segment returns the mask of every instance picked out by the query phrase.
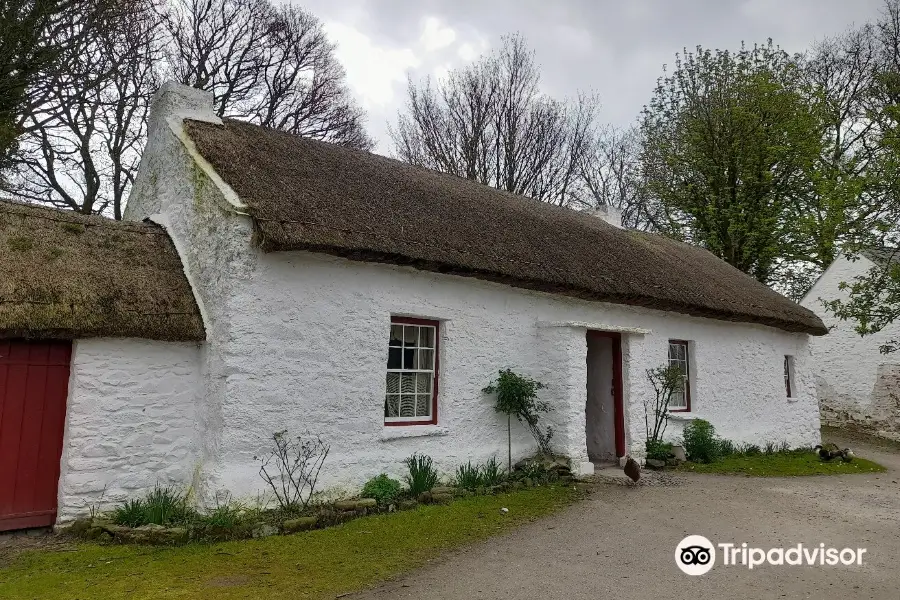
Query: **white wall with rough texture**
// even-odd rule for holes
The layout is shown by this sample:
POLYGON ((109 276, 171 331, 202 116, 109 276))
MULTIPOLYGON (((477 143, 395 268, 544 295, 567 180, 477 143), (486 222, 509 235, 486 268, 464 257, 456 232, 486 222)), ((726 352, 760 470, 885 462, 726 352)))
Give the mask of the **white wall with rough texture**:
POLYGON ((90 505, 100 503, 107 509, 127 498, 143 495, 157 484, 185 486, 191 483, 195 469, 199 434, 196 416, 196 405, 199 394, 199 345, 131 339, 104 339, 76 340, 73 349, 59 487, 59 522, 87 513, 90 505))
MULTIPOLYGON (((333 445, 323 484, 352 487, 383 471, 397 475, 403 470, 402 459, 416 451, 430 454, 447 475, 461 463, 505 455, 506 425, 481 390, 500 369, 511 368, 547 384, 541 396, 553 405, 554 445, 577 461, 587 460, 586 423, 586 328, 548 324, 561 321, 590 322, 617 327, 643 327, 652 331, 645 335, 625 335, 625 392, 630 450, 639 455, 643 449, 643 399, 653 392, 644 372, 666 362, 669 338, 692 340, 695 351, 692 414, 710 420, 722 435, 740 442, 786 441, 794 445, 812 445, 819 441, 818 416, 809 369, 807 337, 765 327, 724 322, 562 298, 456 276, 425 273, 406 268, 356 262, 314 254, 296 252, 257 255, 257 267, 227 301, 253 310, 232 311, 232 340, 224 346, 227 373, 222 413, 223 424, 217 484, 243 495, 255 493, 260 484, 254 457, 266 448, 266 436, 281 429, 318 434, 333 445), (391 314, 441 320, 439 423, 435 426, 385 427, 383 420, 387 343, 391 314), (796 356, 796 398, 785 398, 782 365, 784 354, 796 356)), ((518 457, 534 451, 535 443, 520 425, 515 425, 514 454, 518 457)), ((670 425, 670 437, 678 436, 682 420, 670 425)))
POLYGON ((823 422, 832 425, 852 424, 861 426, 881 435, 900 439, 900 357, 896 353, 884 355, 878 350, 881 345, 900 336, 900 324, 894 324, 876 334, 863 337, 854 331, 855 323, 851 321, 841 321, 825 310, 821 300, 846 299, 847 293, 839 289, 840 282, 852 282, 853 278, 864 274, 875 265, 863 256, 854 262, 840 255, 829 267, 800 303, 817 313, 831 330, 828 335, 813 339, 810 345, 814 358, 815 385, 823 422))

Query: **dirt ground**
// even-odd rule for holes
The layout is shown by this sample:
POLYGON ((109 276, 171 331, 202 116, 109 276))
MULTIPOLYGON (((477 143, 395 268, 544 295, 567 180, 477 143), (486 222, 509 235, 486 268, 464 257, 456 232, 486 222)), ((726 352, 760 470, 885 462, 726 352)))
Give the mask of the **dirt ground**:
POLYGON ((859 439, 838 439, 833 431, 824 436, 888 467, 888 472, 869 475, 767 479, 686 474, 678 476, 673 486, 644 486, 598 485, 589 499, 553 516, 455 554, 405 578, 351 597, 355 600, 383 600, 394 598, 473 600, 514 599, 696 599, 747 598, 886 599, 900 596, 900 449, 887 445, 873 445, 859 439), (715 543, 728 542, 766 549, 798 545, 867 549, 862 566, 764 566, 753 568, 721 565, 721 553, 715 567, 704 576, 690 577, 677 569, 674 558, 676 544, 689 534, 703 535, 715 543))

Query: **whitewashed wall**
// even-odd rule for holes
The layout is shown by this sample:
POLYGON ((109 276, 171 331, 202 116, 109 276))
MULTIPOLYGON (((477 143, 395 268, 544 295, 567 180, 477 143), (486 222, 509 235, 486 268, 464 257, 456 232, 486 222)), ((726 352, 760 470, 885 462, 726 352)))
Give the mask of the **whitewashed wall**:
POLYGON ((196 414, 199 386, 199 345, 129 339, 93 339, 74 342, 59 486, 59 522, 87 512, 89 506, 102 501, 106 509, 127 498, 143 495, 157 484, 185 486, 191 483, 195 469, 199 435, 196 414))
MULTIPOLYGON (((546 322, 575 321, 652 329, 649 335, 626 335, 627 382, 626 391, 632 452, 641 453, 643 441, 643 398, 652 392, 644 372, 666 362, 668 338, 694 341, 693 414, 711 420, 722 434, 737 441, 786 441, 796 446, 818 443, 818 414, 809 373, 807 337, 751 325, 734 324, 560 298, 470 279, 302 253, 278 253, 258 256, 257 268, 228 301, 254 310, 233 311, 232 341, 225 346, 228 369, 221 444, 222 482, 245 494, 260 486, 253 457, 265 447, 265 435, 284 428, 297 432, 308 430, 333 443, 326 484, 353 486, 380 472, 401 473, 402 459, 417 450, 432 455, 447 473, 463 462, 504 455, 506 430, 503 418, 493 412, 491 400, 480 391, 500 369, 509 367, 548 384, 543 396, 555 405, 556 446, 577 460, 585 460, 586 344, 584 327, 547 326, 546 322), (383 426, 383 399, 390 315, 418 316, 442 321, 441 382, 438 426, 392 428, 383 426), (784 354, 796 356, 796 398, 785 398, 782 364, 784 354)), ((534 441, 517 425, 514 452, 518 457, 534 450, 534 441)), ((669 430, 673 438, 681 431, 678 421, 669 430)))
POLYGON ((814 360, 816 390, 824 423, 834 425, 851 424, 863 426, 879 434, 900 439, 900 357, 896 353, 885 355, 880 353, 879 347, 890 340, 900 338, 900 324, 895 324, 876 334, 863 337, 854 331, 853 321, 840 321, 825 310, 820 299, 831 300, 847 298, 847 294, 838 288, 842 281, 851 282, 855 276, 863 275, 875 265, 863 256, 854 262, 841 256, 833 262, 808 293, 801 303, 818 314, 831 330, 827 336, 815 338, 811 343, 814 360))
MULTIPOLYGON (((396 476, 403 472, 402 459, 416 451, 432 455, 443 472, 449 474, 461 463, 506 456, 506 423, 481 391, 501 368, 512 368, 548 384, 541 397, 553 404, 554 446, 577 461, 585 460, 586 342, 584 326, 553 326, 548 323, 577 321, 651 329, 648 335, 624 335, 623 345, 627 439, 634 454, 643 452, 643 398, 651 392, 644 370, 665 364, 669 337, 695 341, 694 414, 710 419, 724 435, 740 441, 786 441, 797 446, 818 442, 818 415, 809 374, 807 337, 758 326, 728 323, 568 299, 460 277, 427 273, 386 265, 360 263, 302 252, 263 254, 251 245, 252 226, 248 217, 236 215, 229 193, 222 194, 189 144, 179 140, 163 114, 156 114, 126 218, 152 218, 167 228, 181 254, 206 319, 207 341, 201 352, 201 397, 196 415, 200 437, 195 488, 203 499, 225 488, 239 497, 253 498, 263 489, 255 457, 266 450, 271 433, 282 430, 320 435, 333 446, 320 486, 355 491, 366 479, 383 471, 396 476), (442 320, 439 422, 436 426, 384 427, 383 400, 390 315, 414 316, 442 320), (785 399, 782 372, 783 354, 796 355, 797 398, 785 399)), ((160 111, 198 110, 200 97, 177 98, 164 88, 160 111)), ((522 427, 514 424, 514 454, 517 458, 533 451, 535 443, 522 427)), ((676 436, 681 429, 674 423, 669 435, 676 436)))

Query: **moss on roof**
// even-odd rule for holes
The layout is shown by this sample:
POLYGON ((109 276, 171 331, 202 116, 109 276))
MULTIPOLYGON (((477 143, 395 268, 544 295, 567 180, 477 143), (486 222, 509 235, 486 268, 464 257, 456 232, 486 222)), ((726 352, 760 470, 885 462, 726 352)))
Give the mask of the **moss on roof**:
POLYGON ((161 227, 148 223, 128 223, 0 199, 0 337, 48 338, 131 337, 178 341, 203 340, 205 336, 202 319, 173 243, 161 227))

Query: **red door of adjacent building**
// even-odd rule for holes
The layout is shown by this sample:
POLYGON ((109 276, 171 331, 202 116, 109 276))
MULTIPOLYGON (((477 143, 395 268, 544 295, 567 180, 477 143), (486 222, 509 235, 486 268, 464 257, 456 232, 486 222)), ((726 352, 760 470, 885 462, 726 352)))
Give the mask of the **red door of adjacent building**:
POLYGON ((33 527, 51 526, 55 523, 57 508, 57 493, 72 345, 68 342, 34 342, 0 339, 0 531, 33 527))

